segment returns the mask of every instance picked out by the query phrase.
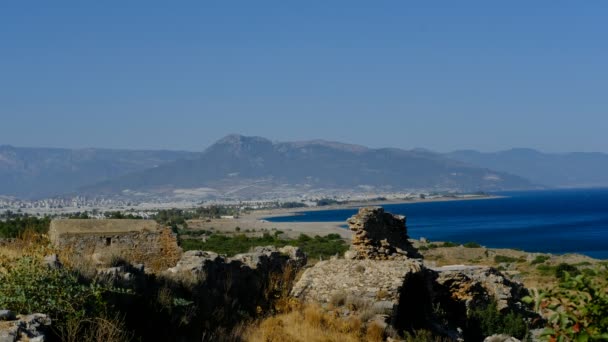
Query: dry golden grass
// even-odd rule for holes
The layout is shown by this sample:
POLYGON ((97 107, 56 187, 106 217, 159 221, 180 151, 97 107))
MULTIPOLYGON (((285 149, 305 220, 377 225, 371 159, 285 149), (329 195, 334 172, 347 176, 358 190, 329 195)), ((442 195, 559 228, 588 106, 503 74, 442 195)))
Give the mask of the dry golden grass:
POLYGON ((244 340, 252 342, 277 342, 281 341, 308 342, 338 342, 383 341, 384 329, 376 324, 371 324, 366 327, 358 318, 353 317, 341 318, 334 312, 327 311, 317 305, 303 305, 290 312, 281 314, 264 319, 258 324, 250 326, 244 333, 244 340))
MULTIPOLYGON (((592 266, 597 264, 602 261, 576 254, 554 255, 539 253, 531 253, 523 251, 511 249, 470 248, 459 247, 439 247, 420 251, 427 263, 433 263, 437 266, 441 266, 458 264, 487 266, 496 267, 511 278, 521 282, 528 288, 550 288, 557 285, 557 278, 552 275, 544 273, 537 268, 542 264, 533 264, 532 261, 538 255, 544 255, 549 256, 548 260, 542 263, 543 265, 556 266, 561 263, 576 264, 587 263, 592 266), (516 259, 518 261, 503 263, 496 262, 495 256, 503 256, 516 259)), ((415 246, 429 245, 415 242, 415 246)), ((432 243, 439 246, 443 242, 434 242, 432 243)))
POLYGON ((5 271, 3 265, 10 265, 16 260, 26 256, 42 259, 46 255, 55 253, 53 248, 52 248, 47 236, 32 232, 33 231, 26 231, 17 238, 6 244, 0 245, 0 273, 5 271))

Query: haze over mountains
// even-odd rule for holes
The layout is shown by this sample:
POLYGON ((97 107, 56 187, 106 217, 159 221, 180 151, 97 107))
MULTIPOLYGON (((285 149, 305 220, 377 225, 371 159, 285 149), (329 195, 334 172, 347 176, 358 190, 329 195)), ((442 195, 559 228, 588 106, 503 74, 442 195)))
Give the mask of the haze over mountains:
POLYGON ((473 165, 484 167, 514 174, 524 177, 537 184, 542 184, 549 187, 608 187, 608 154, 600 153, 584 153, 580 152, 570 153, 544 153, 531 149, 519 148, 505 151, 490 153, 483 153, 472 150, 456 151, 445 154, 446 157, 473 165))
POLYGON ((2 145, 0 149, 0 195, 11 196, 22 198, 39 198, 69 193, 77 191, 80 187, 145 169, 181 158, 188 158, 198 154, 194 153, 173 151, 144 151, 93 149, 24 148, 2 145))
POLYGON ((366 147, 319 140, 303 142, 273 142, 264 138, 228 135, 202 152, 109 150, 99 149, 70 150, 66 149, 22 148, 0 145, 0 195, 28 198, 39 198, 58 195, 151 196, 171 196, 252 198, 263 195, 267 196, 329 190, 374 191, 429 190, 487 191, 537 188, 541 186, 559 187, 566 186, 599 186, 608 184, 608 155, 599 153, 546 154, 531 150, 513 150, 495 153, 481 153, 474 151, 460 151, 444 154, 419 149, 407 150, 392 148, 371 149, 366 147))

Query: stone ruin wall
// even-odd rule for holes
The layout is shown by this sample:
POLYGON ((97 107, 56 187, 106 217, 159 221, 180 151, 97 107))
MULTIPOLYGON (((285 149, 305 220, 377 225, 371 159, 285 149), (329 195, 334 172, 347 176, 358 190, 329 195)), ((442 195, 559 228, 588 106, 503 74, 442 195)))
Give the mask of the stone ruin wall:
POLYGON ((178 246, 176 235, 168 228, 162 228, 155 231, 108 233, 62 233, 55 238, 54 244, 66 252, 85 257, 91 257, 95 262, 104 263, 109 261, 114 257, 123 258, 134 264, 144 264, 148 267, 155 269, 160 269, 175 265, 181 256, 183 250, 178 246))
POLYGON ((360 209, 358 213, 347 220, 350 230, 353 231, 351 250, 345 257, 352 259, 381 260, 389 260, 411 258, 416 258, 421 257, 408 240, 405 216, 395 215, 384 212, 384 209, 380 207, 365 207, 360 209))

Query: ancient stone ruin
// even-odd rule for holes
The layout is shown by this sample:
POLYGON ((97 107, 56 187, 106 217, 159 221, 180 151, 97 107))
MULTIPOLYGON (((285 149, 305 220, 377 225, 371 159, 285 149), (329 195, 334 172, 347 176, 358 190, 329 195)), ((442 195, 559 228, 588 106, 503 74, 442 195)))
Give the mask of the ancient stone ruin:
POLYGON ((345 259, 334 259, 320 262, 304 272, 292 290, 291 295, 304 301, 314 302, 336 306, 343 306, 346 313, 365 312, 366 317, 386 324, 390 324, 400 329, 407 328, 400 324, 406 321, 418 327, 424 325, 425 315, 421 312, 430 305, 424 274, 425 270, 421 261, 413 258, 420 256, 408 240, 404 217, 385 213, 381 207, 365 207, 347 221, 353 233, 351 249, 345 253, 345 259), (410 310, 413 306, 421 308, 417 312, 410 310))
POLYGON ((92 258, 94 262, 103 263, 114 257, 121 257, 133 263, 140 263, 155 267, 167 267, 175 264, 180 257, 182 252, 177 243, 176 237, 169 228, 159 226, 155 221, 149 220, 108 219, 100 220, 73 219, 58 219, 51 222, 49 230, 49 237, 52 243, 63 250, 68 250, 74 254, 92 258), (163 265, 150 265, 150 263, 160 263, 163 265))
POLYGON ((360 209, 358 213, 347 220, 350 229, 353 233, 351 250, 345 257, 355 259, 380 260, 388 260, 421 257, 418 253, 412 246, 408 239, 405 216, 395 215, 384 212, 384 209, 380 207, 365 207, 360 209))
POLYGON ((345 253, 345 259, 336 258, 320 262, 305 271, 292 289, 291 295, 305 302, 318 303, 344 316, 357 315, 361 320, 395 328, 399 331, 422 329, 431 329, 456 339, 461 338, 459 328, 467 325, 467 312, 477 307, 483 307, 494 300, 500 310, 512 309, 525 310, 521 305, 521 298, 526 292, 521 285, 510 281, 499 272, 489 267, 463 266, 426 268, 416 249, 408 241, 405 217, 390 214, 377 207, 363 208, 347 221, 353 233, 351 249, 345 253), (451 325, 446 327, 436 316, 437 307, 445 311, 445 317, 449 317, 451 325))

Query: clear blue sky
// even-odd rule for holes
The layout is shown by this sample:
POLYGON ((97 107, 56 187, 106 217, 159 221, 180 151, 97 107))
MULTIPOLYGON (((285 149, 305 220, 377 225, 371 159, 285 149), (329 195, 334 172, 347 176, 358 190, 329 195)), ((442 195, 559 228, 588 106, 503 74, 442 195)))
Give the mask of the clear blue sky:
POLYGON ((0 2, 0 144, 31 146, 201 150, 228 133, 257 135, 280 141, 321 138, 381 147, 423 147, 439 151, 470 148, 488 151, 527 146, 547 151, 608 151, 608 1, 273 1, 55 1, 4 1, 0 2))

